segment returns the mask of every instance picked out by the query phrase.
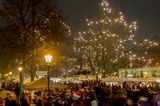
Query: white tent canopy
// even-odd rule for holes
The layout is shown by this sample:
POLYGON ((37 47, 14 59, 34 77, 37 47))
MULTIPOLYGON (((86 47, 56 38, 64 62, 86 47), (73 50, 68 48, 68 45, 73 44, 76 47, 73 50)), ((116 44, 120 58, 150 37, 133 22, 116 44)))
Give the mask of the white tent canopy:
POLYGON ((135 82, 156 82, 160 79, 156 78, 115 78, 111 77, 109 78, 102 78, 101 80, 104 82, 128 82, 126 81, 135 82))
POLYGON ((17 98, 15 93, 11 91, 6 90, 2 90, 1 92, 0 90, 0 97, 2 98, 6 98, 7 97, 7 93, 8 94, 13 97, 13 99, 17 100, 15 99, 17 98))
MULTIPOLYGON (((48 82, 47 78, 41 78, 39 79, 38 79, 34 81, 27 84, 26 85, 26 90, 38 90, 47 89, 47 86, 48 82)), ((50 80, 49 84, 50 82, 50 88, 60 88, 64 89, 70 87, 67 85, 59 83, 55 83, 50 80)))

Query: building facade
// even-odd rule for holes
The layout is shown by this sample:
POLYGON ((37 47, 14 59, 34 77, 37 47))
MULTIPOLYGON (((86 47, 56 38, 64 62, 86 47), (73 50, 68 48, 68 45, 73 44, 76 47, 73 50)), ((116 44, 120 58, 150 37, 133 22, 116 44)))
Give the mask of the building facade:
POLYGON ((119 71, 119 77, 123 78, 125 77, 138 78, 136 77, 149 78, 156 78, 160 77, 160 67, 149 67, 147 68, 135 68, 121 69, 119 71))

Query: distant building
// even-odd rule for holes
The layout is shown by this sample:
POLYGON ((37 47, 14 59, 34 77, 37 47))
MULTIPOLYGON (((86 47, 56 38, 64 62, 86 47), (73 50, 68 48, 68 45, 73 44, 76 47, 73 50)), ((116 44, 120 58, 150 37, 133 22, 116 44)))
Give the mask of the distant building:
POLYGON ((47 76, 47 71, 36 71, 36 75, 39 79, 40 78, 47 76))
POLYGON ((150 67, 146 68, 133 68, 123 69, 119 69, 119 77, 123 78, 124 77, 128 77, 135 78, 139 77, 148 78, 155 78, 160 77, 160 67, 150 67))

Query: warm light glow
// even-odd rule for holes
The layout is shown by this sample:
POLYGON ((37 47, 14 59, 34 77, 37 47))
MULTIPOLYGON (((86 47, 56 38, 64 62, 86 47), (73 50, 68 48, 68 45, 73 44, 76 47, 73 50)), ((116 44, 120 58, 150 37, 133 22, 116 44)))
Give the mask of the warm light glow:
POLYGON ((50 55, 46 55, 45 57, 46 63, 51 63, 52 59, 52 56, 50 55))
POLYGON ((9 75, 12 75, 14 73, 10 72, 9 71, 9 75))
POLYGON ((103 62, 107 62, 110 64, 114 64, 113 67, 117 64, 123 63, 122 60, 128 60, 128 62, 125 67, 127 67, 131 66, 132 68, 136 66, 137 61, 142 67, 151 65, 154 63, 154 59, 149 56, 150 54, 149 50, 151 49, 159 46, 159 42, 148 39, 145 39, 141 41, 136 41, 135 36, 136 36, 136 32, 138 28, 137 25, 137 21, 128 22, 125 17, 125 15, 121 12, 116 11, 108 2, 107 0, 102 0, 100 7, 101 13, 101 17, 100 17, 96 19, 86 19, 86 23, 87 27, 86 30, 84 30, 78 33, 78 36, 75 37, 74 42, 73 48, 76 53, 77 53, 83 54, 85 60, 92 65, 96 70, 96 66, 97 67, 102 70, 102 63, 105 64, 103 65, 108 64, 103 62), (120 30, 115 30, 115 29, 119 29, 120 30))
POLYGON ((21 67, 18 68, 19 72, 20 72, 24 69, 21 67))

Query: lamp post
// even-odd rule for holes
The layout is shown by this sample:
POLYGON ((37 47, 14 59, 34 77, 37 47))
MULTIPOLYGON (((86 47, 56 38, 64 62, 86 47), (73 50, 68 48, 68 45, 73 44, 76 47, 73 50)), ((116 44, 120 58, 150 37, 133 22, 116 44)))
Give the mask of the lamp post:
POLYGON ((14 74, 10 71, 9 73, 10 77, 11 81, 12 79, 12 74, 14 74))
POLYGON ((49 84, 50 80, 49 71, 49 66, 52 60, 52 56, 50 55, 46 55, 45 58, 45 60, 48 66, 47 75, 47 86, 48 92, 49 94, 49 89, 50 85, 49 84))
POLYGON ((18 68, 19 72, 19 74, 20 86, 22 83, 22 72, 23 68, 21 67, 18 68))

